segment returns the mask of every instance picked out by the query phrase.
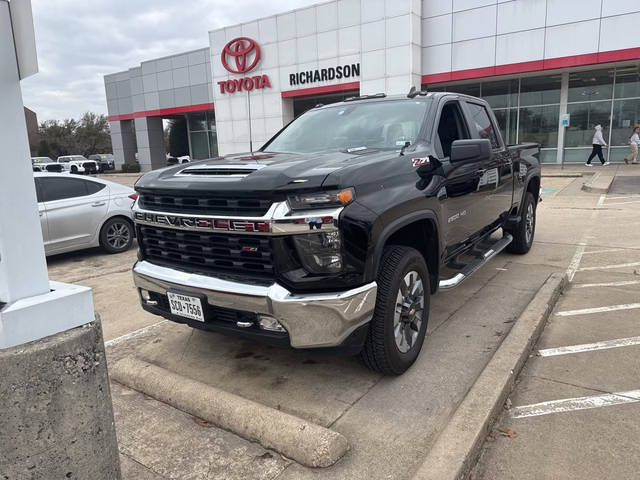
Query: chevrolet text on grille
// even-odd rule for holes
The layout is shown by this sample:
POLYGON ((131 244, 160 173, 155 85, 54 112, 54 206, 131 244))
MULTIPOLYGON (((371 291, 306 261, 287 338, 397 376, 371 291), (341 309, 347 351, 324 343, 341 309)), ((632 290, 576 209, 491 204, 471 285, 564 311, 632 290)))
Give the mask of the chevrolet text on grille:
POLYGON ((251 219, 245 218, 222 218, 198 216, 189 216, 134 210, 134 218, 136 223, 148 225, 162 226, 184 230, 267 234, 302 233, 309 233, 309 230, 322 229, 327 231, 337 229, 337 221, 341 209, 326 215, 305 215, 292 217, 251 219))

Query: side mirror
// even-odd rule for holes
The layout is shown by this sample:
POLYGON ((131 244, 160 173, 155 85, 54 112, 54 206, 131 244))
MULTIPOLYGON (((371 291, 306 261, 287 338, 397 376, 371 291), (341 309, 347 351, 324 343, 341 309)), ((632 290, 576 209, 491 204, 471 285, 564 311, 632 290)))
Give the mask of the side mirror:
POLYGON ((471 139, 467 140, 457 140, 452 143, 450 157, 450 163, 463 163, 479 161, 485 161, 490 159, 492 155, 492 147, 489 139, 471 139))

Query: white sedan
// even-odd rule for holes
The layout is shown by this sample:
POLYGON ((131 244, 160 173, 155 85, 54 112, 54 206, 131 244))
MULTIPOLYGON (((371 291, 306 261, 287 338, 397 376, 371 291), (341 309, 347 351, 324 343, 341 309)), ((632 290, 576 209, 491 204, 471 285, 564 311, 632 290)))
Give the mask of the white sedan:
POLYGON ((47 173, 34 173, 39 211, 46 256, 71 251, 100 246, 110 253, 120 253, 131 248, 134 237, 134 229, 131 209, 136 197, 135 190, 116 183, 95 178, 87 179, 63 174, 47 173))

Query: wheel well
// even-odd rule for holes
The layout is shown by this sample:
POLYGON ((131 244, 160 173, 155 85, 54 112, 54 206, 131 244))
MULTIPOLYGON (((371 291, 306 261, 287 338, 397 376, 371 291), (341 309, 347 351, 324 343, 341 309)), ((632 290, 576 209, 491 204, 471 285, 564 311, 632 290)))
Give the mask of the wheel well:
POLYGON ((438 237, 437 230, 433 222, 429 220, 420 220, 409 224, 401 228, 395 232, 386 240, 385 245, 401 245, 411 247, 415 249, 423 255, 429 271, 431 292, 435 293, 439 279, 439 258, 438 237))
POLYGON ((540 177, 535 177, 533 178, 532 178, 527 186, 527 192, 531 192, 533 195, 536 202, 537 203, 539 198, 540 182, 540 177))

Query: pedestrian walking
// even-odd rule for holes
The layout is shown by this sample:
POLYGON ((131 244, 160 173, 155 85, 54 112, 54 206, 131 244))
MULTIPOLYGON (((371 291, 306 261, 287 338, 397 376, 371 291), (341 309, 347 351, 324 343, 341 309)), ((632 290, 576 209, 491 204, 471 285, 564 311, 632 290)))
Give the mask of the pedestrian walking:
POLYGON ((631 137, 630 136, 629 143, 631 152, 628 156, 624 158, 625 164, 629 164, 630 163, 634 164, 638 163, 637 160, 638 152, 638 148, 640 144, 640 125, 636 125, 633 130, 631 137))
POLYGON ((601 164, 604 166, 611 164, 603 158, 602 147, 607 147, 602 134, 602 126, 598 124, 595 127, 595 132, 592 141, 592 151, 585 165, 588 166, 592 166, 591 163, 592 159, 597 155, 601 162, 601 164))

